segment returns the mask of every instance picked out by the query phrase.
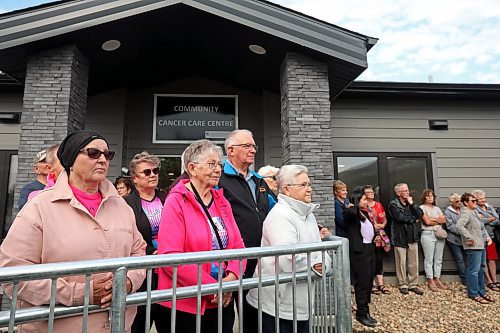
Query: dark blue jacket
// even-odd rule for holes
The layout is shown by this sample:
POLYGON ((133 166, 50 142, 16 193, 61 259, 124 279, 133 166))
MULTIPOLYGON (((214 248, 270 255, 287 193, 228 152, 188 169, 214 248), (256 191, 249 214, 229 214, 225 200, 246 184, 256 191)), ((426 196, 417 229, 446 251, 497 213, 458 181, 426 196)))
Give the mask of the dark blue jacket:
MULTIPOLYGON (((225 197, 230 202, 233 213, 235 219, 246 247, 260 247, 262 234, 262 225, 268 213, 276 203, 275 196, 269 188, 262 177, 255 172, 251 171, 252 177, 256 184, 255 201, 249 186, 243 175, 239 174, 229 163, 225 163, 224 168, 219 183, 219 188, 222 188, 225 197)), ((245 276, 251 276, 255 268, 255 263, 248 260, 245 276)))
POLYGON ((341 237, 347 238, 347 232, 346 227, 344 221, 344 211, 349 203, 348 199, 346 198, 344 202, 342 202, 336 198, 335 197, 334 203, 335 201, 335 235, 341 237))

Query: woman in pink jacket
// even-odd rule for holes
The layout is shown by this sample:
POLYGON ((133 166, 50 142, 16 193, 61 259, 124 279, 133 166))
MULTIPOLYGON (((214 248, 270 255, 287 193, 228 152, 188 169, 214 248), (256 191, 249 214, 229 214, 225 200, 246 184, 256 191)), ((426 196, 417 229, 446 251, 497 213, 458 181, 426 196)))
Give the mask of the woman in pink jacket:
MULTIPOLYGON (((70 134, 63 140, 58 150, 57 155, 64 169, 59 176, 54 187, 41 192, 29 201, 18 214, 0 249, 0 267, 6 267, 85 260, 90 260, 145 255, 146 244, 136 226, 133 211, 118 194, 112 183, 106 179, 110 161, 114 156, 105 138, 93 131, 78 131, 70 134)), ((57 305, 76 306, 84 304, 85 286, 85 276, 65 276, 57 279, 55 300, 57 305)), ((48 305, 50 300, 51 279, 21 282, 18 294, 19 307, 27 307, 48 305)), ((100 273, 92 275, 90 286, 90 303, 106 308, 110 305, 112 297, 112 273, 100 273)), ((107 311, 88 314, 87 333, 101 333, 110 332, 110 317, 107 311)), ((82 315, 55 320, 53 333, 82 332, 82 315)), ((126 292, 133 292, 140 287, 145 277, 145 270, 132 270, 127 273, 126 292)), ((47 321, 18 325, 18 332, 47 332, 48 327, 47 321)), ((130 328, 137 308, 129 307, 126 313, 126 332, 130 332, 130 328)), ((5 290, 8 296, 12 298, 12 288, 10 284, 5 290)))
MULTIPOLYGON (((189 179, 181 180, 170 192, 165 202, 162 215, 158 237, 158 254, 192 252, 244 248, 244 244, 233 216, 229 202, 224 197, 222 191, 214 189, 218 182, 221 175, 222 163, 221 164, 222 149, 208 140, 200 140, 191 144, 184 152, 184 168, 189 175, 189 179)), ((201 332, 217 332, 217 303, 221 301, 223 305, 223 332, 232 332, 233 305, 232 292, 223 293, 222 301, 215 295, 203 296, 201 302, 201 332)), ((202 265, 201 284, 217 283, 219 269, 222 269, 223 282, 236 280, 245 269, 245 261, 240 273, 238 260, 225 263, 220 267, 215 263, 207 263, 202 265)), ((176 308, 176 332, 194 332, 196 327, 197 298, 177 299, 176 308)), ((185 265, 178 268, 177 287, 197 285, 198 270, 197 265, 185 265)), ((159 278, 158 289, 167 289, 172 287, 172 279, 173 271, 172 267, 164 267, 159 269, 159 278)), ((159 303, 166 307, 166 315, 170 315, 171 302, 159 303)))

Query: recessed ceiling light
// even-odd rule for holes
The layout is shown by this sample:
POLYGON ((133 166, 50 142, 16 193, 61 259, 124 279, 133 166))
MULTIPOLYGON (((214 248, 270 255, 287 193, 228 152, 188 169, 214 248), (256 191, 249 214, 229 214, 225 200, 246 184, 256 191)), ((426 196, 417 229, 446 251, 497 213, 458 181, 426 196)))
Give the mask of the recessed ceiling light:
POLYGON ((103 50, 108 51, 113 51, 117 49, 121 46, 121 42, 117 40, 109 40, 105 42, 101 46, 103 50))
POLYGON ((253 52, 257 54, 262 55, 266 54, 266 49, 259 45, 253 44, 251 45, 249 45, 249 49, 253 52))

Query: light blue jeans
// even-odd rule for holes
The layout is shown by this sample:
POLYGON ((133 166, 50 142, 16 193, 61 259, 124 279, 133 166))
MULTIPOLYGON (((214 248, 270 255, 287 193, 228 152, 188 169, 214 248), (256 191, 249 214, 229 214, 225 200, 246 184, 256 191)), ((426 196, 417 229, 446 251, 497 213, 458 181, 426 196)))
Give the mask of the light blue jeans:
POLYGON ((486 260, 486 253, 484 249, 482 250, 465 250, 466 254, 467 262, 467 289, 468 295, 471 299, 477 296, 482 296, 486 294, 485 285, 484 267, 486 260))
POLYGON ((430 279, 434 278, 438 278, 441 276, 442 262, 445 243, 445 239, 441 240, 437 239, 435 235, 433 230, 422 230, 420 241, 424 255, 424 267, 426 278, 430 279))

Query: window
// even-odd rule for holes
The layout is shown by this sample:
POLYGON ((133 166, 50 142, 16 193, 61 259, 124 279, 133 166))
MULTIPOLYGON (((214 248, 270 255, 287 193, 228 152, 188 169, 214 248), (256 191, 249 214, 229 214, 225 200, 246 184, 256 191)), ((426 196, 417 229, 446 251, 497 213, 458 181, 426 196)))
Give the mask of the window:
POLYGON ((14 205, 14 195, 18 161, 18 156, 16 151, 0 151, 0 198, 2 198, 0 201, 0 231, 2 235, 2 239, 6 234, 6 233, 12 222, 12 212, 14 205))
POLYGON ((403 182, 408 184, 413 198, 418 204, 422 191, 426 188, 434 188, 433 184, 431 154, 427 153, 334 153, 334 167, 335 179, 341 180, 347 184, 349 190, 361 185, 372 185, 375 190, 376 200, 382 202, 385 206, 392 200, 394 195, 393 190, 394 185, 403 182))
POLYGON ((181 160, 180 156, 159 156, 160 160, 160 170, 158 188, 167 191, 175 179, 180 176, 181 172, 181 160))

